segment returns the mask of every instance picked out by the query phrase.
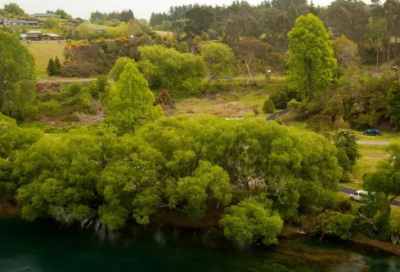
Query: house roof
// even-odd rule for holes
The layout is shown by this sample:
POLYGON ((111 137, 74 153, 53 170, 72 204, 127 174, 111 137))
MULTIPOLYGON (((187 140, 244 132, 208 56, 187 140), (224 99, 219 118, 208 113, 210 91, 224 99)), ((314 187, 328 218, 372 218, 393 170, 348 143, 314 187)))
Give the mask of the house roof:
POLYGON ((38 22, 36 21, 34 21, 20 20, 15 21, 18 23, 27 24, 38 24, 38 22))
POLYGON ((48 36, 53 37, 59 37, 59 35, 52 33, 47 33, 44 35, 48 36))
POLYGON ((37 13, 32 15, 34 17, 59 17, 61 16, 53 13, 37 13))
POLYGON ((27 32, 27 34, 42 34, 42 32, 40 31, 31 31, 27 32))

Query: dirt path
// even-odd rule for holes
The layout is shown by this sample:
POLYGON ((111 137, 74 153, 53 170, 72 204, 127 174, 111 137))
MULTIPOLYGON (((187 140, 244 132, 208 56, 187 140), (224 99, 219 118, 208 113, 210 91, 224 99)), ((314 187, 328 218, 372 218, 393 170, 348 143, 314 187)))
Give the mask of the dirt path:
POLYGON ((65 83, 84 82, 93 82, 97 80, 97 78, 44 78, 37 80, 37 83, 47 84, 60 83, 65 83))

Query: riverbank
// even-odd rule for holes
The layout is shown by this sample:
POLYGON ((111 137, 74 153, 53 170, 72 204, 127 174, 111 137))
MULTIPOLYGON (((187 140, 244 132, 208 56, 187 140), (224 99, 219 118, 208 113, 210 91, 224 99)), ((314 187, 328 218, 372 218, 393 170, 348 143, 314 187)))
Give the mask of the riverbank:
MULTIPOLYGON (((223 208, 211 209, 207 212, 207 216, 203 220, 196 222, 190 220, 182 213, 175 211, 171 211, 163 210, 151 216, 151 222, 155 224, 188 229, 199 230, 205 229, 213 231, 218 229, 218 222, 220 217, 223 212, 223 208)), ((400 256, 400 249, 395 249, 391 243, 377 240, 371 239, 361 234, 356 234, 348 240, 361 245, 369 246, 395 255, 400 256)), ((15 216, 20 214, 21 210, 19 206, 15 206, 8 203, 10 196, 2 196, 0 199, 0 218, 5 218, 15 216)), ((288 238, 295 235, 301 235, 308 236, 301 227, 296 227, 288 224, 283 227, 279 237, 284 238, 288 238)))

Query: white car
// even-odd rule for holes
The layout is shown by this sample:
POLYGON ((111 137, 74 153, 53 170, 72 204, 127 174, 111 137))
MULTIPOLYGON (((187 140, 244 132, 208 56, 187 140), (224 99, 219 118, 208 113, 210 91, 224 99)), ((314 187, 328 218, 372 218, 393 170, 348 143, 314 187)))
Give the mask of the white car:
POLYGON ((366 191, 360 190, 355 192, 351 194, 350 195, 350 200, 359 201, 363 200, 361 199, 368 196, 368 192, 366 191))

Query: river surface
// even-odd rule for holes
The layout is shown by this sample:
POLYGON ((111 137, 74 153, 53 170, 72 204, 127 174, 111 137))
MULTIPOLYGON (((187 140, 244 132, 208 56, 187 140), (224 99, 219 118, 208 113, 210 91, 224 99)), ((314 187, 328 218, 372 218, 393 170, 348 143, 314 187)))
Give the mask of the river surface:
POLYGON ((92 227, 85 229, 77 227, 67 228, 48 221, 28 223, 16 218, 0 220, 0 272, 102 272, 109 271, 162 272, 260 272, 362 272, 366 271, 381 272, 400 272, 400 258, 379 251, 369 247, 363 247, 352 243, 338 242, 318 242, 317 239, 301 236, 281 240, 280 245, 271 247, 256 246, 250 247, 239 247, 235 246, 216 233, 186 231, 175 228, 139 227, 130 226, 121 232, 108 232, 104 227, 97 231, 92 227))

